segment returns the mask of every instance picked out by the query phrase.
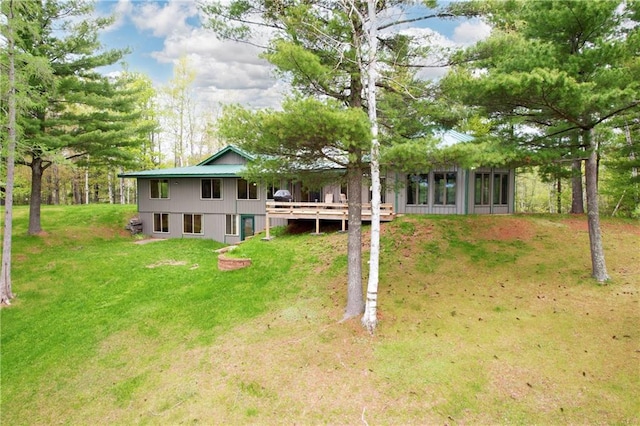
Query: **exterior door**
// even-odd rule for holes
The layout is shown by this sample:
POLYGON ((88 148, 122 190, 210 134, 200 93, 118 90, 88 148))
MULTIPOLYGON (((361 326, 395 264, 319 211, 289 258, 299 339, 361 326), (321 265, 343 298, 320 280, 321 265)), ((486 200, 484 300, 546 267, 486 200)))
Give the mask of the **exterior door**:
POLYGON ((254 216, 242 215, 241 218, 241 240, 245 240, 245 239, 254 235, 254 229, 255 223, 254 216))

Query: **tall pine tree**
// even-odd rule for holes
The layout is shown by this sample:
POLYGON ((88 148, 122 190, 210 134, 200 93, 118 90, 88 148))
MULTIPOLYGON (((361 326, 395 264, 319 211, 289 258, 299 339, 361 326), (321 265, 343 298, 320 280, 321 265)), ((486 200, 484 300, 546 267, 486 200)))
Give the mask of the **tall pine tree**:
POLYGON ((98 38, 99 31, 111 23, 110 18, 94 18, 94 4, 81 0, 45 0, 33 3, 33 8, 21 11, 20 19, 31 22, 38 27, 38 33, 17 30, 16 38, 24 52, 47 61, 53 72, 54 83, 49 85, 36 78, 31 79, 30 86, 45 102, 32 108, 18 119, 24 130, 23 143, 17 157, 17 163, 31 167, 31 181, 29 235, 41 232, 41 190, 44 171, 59 159, 76 160, 90 156, 94 159, 105 158, 115 160, 128 153, 122 147, 132 143, 131 138, 121 138, 127 121, 134 112, 123 91, 107 78, 98 72, 97 68, 113 64, 121 60, 126 51, 119 50, 102 51, 98 38))
POLYGON ((462 102, 481 107, 494 118, 514 123, 522 129, 538 129, 539 133, 523 132, 514 149, 525 146, 531 157, 553 153, 557 160, 561 156, 578 156, 585 159, 587 207, 593 277, 600 282, 608 280, 599 222, 598 189, 597 185, 599 157, 602 144, 595 136, 596 128, 609 125, 615 117, 640 111, 640 72, 638 2, 595 0, 587 2, 561 1, 512 1, 496 2, 488 17, 494 27, 492 36, 466 52, 463 65, 447 78, 444 87, 457 92, 462 102), (563 135, 570 136, 576 133, 580 136, 577 146, 574 137, 558 138, 563 135), (567 141, 563 146, 554 145, 558 141, 567 141))

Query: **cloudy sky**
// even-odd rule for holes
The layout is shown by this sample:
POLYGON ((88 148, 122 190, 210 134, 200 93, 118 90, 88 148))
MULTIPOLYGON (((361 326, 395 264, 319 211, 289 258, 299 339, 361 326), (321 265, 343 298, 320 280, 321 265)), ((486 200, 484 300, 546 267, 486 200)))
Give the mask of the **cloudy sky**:
MULTIPOLYGON (((275 78, 269 65, 258 57, 259 51, 250 45, 218 40, 213 33, 201 27, 201 19, 195 1, 187 0, 143 1, 121 0, 101 0, 96 4, 99 14, 116 16, 116 21, 101 37, 104 46, 110 48, 128 47, 132 52, 126 59, 128 70, 147 74, 157 87, 166 84, 173 74, 173 65, 185 55, 197 74, 193 89, 202 108, 215 108, 220 104, 239 103, 253 108, 277 107, 287 88, 275 78)), ((430 34, 432 38, 446 45, 463 45, 470 44, 488 35, 489 30, 487 26, 477 21, 460 20, 456 21, 434 21, 420 27, 405 29, 409 31, 430 34)), ((115 72, 123 68, 116 66, 104 71, 115 72)), ((437 70, 434 75, 443 71, 437 70)))

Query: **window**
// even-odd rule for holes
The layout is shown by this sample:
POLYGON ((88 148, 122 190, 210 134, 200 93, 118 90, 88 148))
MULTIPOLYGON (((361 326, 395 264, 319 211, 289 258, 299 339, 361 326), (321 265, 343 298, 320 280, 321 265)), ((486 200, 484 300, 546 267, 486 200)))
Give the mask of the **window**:
POLYGON ((158 233, 169 233, 169 214, 165 213, 154 213, 153 217, 154 219, 153 232, 158 233))
POLYGON ((274 182, 273 182, 266 185, 266 191, 267 191, 266 195, 266 199, 271 200, 274 198, 274 194, 279 190, 281 185, 278 184, 274 182))
POLYGON ((202 234, 202 214, 183 214, 183 234, 202 234))
POLYGON ((201 199, 222 199, 222 179, 201 179, 201 199))
POLYGON ((235 215, 226 215, 226 229, 225 233, 228 235, 238 235, 237 224, 237 216, 235 215))
POLYGON ((434 205, 456 205, 456 172, 450 172, 448 173, 434 173, 434 205))
POLYGON ((249 200, 247 199, 258 200, 258 185, 254 182, 250 182, 242 178, 237 180, 237 199, 242 200, 249 200))
POLYGON ((428 205, 428 174, 421 174, 419 175, 408 175, 407 198, 407 204, 420 205, 428 205))
POLYGON ((508 205, 508 189, 509 175, 506 173, 495 173, 493 181, 493 205, 508 205))
POLYGON ((489 205, 490 183, 490 173, 475 173, 475 194, 474 205, 489 205))
POLYGON ((169 198, 169 181, 166 179, 150 179, 150 193, 152 199, 164 199, 169 198))

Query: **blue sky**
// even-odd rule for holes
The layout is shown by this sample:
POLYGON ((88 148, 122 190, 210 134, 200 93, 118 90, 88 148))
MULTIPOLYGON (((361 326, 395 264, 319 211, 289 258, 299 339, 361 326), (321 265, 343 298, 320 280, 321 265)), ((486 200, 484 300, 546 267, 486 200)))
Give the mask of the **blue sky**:
MULTIPOLYGON (((276 107, 288 89, 283 83, 274 78, 271 67, 259 57, 259 50, 249 45, 217 40, 213 33, 202 28, 195 1, 185 0, 143 1, 121 0, 100 0, 97 4, 97 12, 102 15, 116 15, 116 22, 100 37, 106 48, 120 48, 127 47, 133 52, 125 58, 130 71, 143 73, 149 76, 157 87, 166 84, 173 74, 173 66, 182 56, 186 56, 190 65, 197 73, 194 89, 200 103, 207 109, 223 103, 238 103, 255 107, 276 107)), ((446 45, 469 44, 488 34, 488 27, 477 21, 458 20, 454 21, 433 21, 405 30, 414 33, 427 33, 438 42, 446 45)), ((106 71, 114 72, 121 70, 121 66, 114 66, 106 71)), ((442 70, 432 70, 435 78, 442 70)))

